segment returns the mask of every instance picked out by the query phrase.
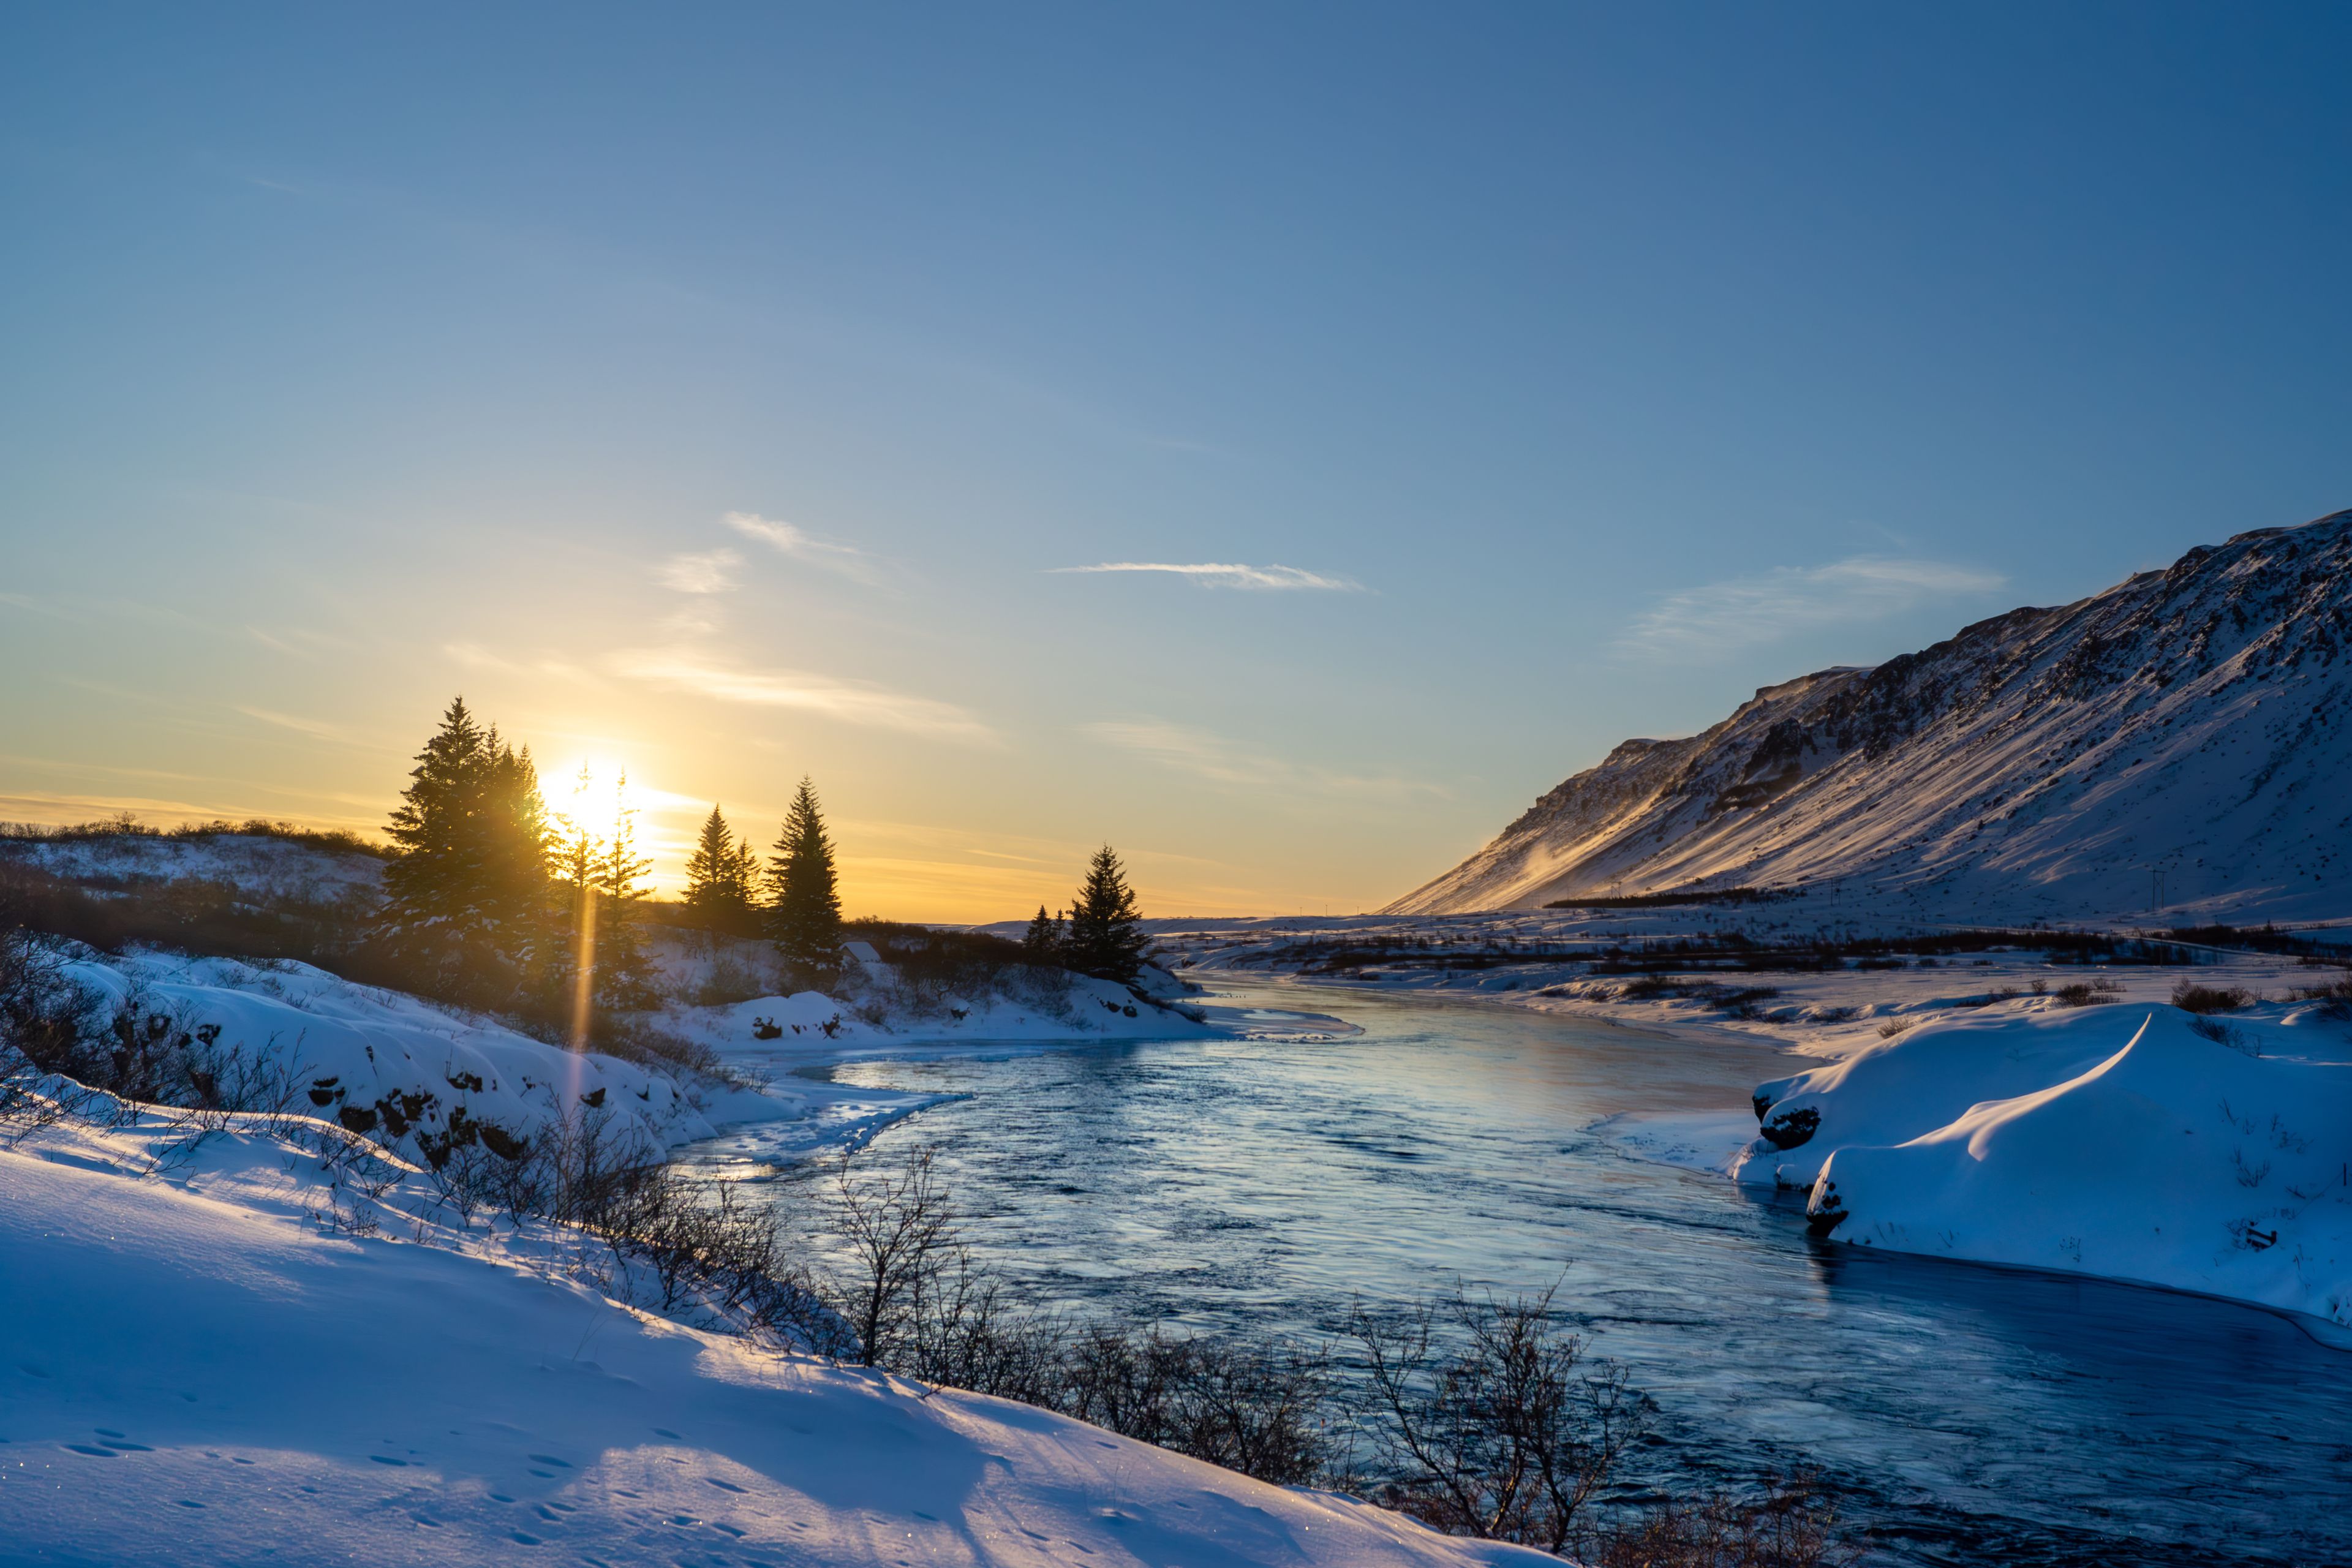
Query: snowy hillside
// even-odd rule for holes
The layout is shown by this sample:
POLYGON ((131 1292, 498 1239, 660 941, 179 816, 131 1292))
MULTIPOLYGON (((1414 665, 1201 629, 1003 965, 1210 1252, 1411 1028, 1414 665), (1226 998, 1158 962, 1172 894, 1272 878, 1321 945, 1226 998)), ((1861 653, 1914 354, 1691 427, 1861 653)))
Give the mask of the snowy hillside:
POLYGON ((330 1201, 304 1149, 259 1133, 219 1134, 164 1179, 135 1127, 52 1130, 0 1156, 0 1557, 9 1562, 189 1566, 267 1562, 937 1564, 1423 1565, 1555 1562, 1522 1549, 1444 1539, 1395 1514, 1330 1495, 1279 1489, 1028 1406, 917 1384, 684 1328, 618 1304, 582 1279, 504 1260, 443 1233, 425 1216, 358 1237, 319 1223, 330 1201))
POLYGON ((1390 906, 1391 914, 1534 908, 1564 896, 1633 895, 1695 887, 1800 887, 1922 917, 1963 920, 2095 919, 2161 910, 2166 920, 2321 918, 2352 911, 2352 511, 2300 527, 2247 532, 2065 607, 2018 609, 1874 668, 1832 668, 1763 689, 1720 724, 1684 741, 1631 741, 1550 792, 1475 857, 1390 906))
POLYGON ((193 832, 167 835, 135 831, 120 833, 84 833, 47 838, 0 838, 0 860, 30 866, 71 882, 104 887, 193 879, 225 884, 252 897, 301 900, 373 900, 380 886, 383 859, 368 852, 299 838, 241 832, 193 832))

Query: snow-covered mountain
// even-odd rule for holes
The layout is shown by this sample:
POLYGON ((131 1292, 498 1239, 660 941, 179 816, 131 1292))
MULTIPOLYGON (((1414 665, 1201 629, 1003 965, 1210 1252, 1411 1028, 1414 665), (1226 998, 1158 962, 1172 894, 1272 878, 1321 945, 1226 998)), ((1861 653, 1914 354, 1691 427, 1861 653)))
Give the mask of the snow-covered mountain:
POLYGON ((1531 908, 1564 898, 1734 886, 1790 888, 1894 913, 1948 919, 2251 918, 2305 919, 2352 913, 2352 510, 2303 525, 2246 532, 2070 605, 2014 610, 1874 668, 1834 668, 1760 690, 1726 721, 1688 740, 1632 740, 1549 792, 1474 858, 1389 906, 1392 914, 1531 908))

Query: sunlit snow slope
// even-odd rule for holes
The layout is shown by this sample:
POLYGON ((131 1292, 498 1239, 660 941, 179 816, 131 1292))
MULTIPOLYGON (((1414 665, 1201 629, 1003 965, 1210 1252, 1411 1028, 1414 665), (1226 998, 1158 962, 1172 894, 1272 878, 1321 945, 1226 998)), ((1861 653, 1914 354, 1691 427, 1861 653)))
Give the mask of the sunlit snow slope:
POLYGON ((1648 893, 1695 887, 1796 887, 1881 899, 1918 914, 1959 919, 2101 918, 2162 909, 2167 918, 2311 918, 2352 910, 2352 510, 2299 527, 2247 532, 2068 606, 2017 609, 1874 668, 1834 668, 1761 690, 1727 719, 1692 739, 1624 742, 1600 764, 1560 784, 1470 860, 1389 906, 1391 914, 1532 908, 1563 897, 1648 893))

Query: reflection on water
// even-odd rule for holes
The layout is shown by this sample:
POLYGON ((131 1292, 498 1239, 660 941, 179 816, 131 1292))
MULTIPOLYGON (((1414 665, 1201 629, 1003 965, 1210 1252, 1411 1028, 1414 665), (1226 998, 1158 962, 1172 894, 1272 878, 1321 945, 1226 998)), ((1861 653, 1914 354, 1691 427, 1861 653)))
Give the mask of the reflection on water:
POLYGON ((2277 1316, 2160 1292, 1842 1249, 1807 1238, 1794 1201, 1746 1196, 1727 1182, 1630 1159, 1596 1122, 1619 1111, 1738 1110, 1782 1060, 1752 1047, 1696 1045, 1498 1008, 1317 992, 1364 1032, 1332 1043, 1190 1042, 930 1062, 863 1062, 836 1071, 842 1083, 968 1095, 881 1133, 877 1152, 935 1143, 983 1256, 1033 1294, 1073 1304, 1306 1333, 1330 1328, 1352 1298, 1399 1302, 1454 1278, 1516 1291, 1562 1282, 1559 1299, 1662 1405, 1675 1465, 1705 1479, 1746 1479, 1766 1467, 1809 1463, 1862 1489, 1852 1516, 1878 1531, 1885 1560, 1927 1563, 2352 1562, 2352 1355, 2317 1345, 2277 1316))

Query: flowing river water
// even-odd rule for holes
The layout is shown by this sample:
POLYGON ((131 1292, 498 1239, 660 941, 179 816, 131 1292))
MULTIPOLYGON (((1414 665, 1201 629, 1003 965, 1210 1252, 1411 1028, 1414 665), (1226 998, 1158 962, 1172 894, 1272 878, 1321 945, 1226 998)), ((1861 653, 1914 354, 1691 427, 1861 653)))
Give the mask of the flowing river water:
POLYGON ((1747 1194, 1724 1178, 1638 1159, 1623 1135, 1628 1115, 1743 1111, 1753 1083, 1791 1070, 1790 1059, 1759 1047, 1697 1043, 1486 1004, 1273 985, 1227 993, 1228 1003, 1335 1013, 1361 1031, 1334 1039, 1198 1040, 858 1061, 830 1069, 837 1085, 958 1096, 879 1133, 871 1158, 935 1146, 980 1258, 1032 1300, 1214 1328, 1328 1335, 1357 1298, 1372 1306, 1405 1303, 1452 1281, 1521 1293, 1559 1285, 1556 1305, 1658 1403, 1664 1441, 1642 1458, 1647 1479, 1669 1484, 1747 1483, 1767 1468, 1814 1468, 1838 1486, 1848 1522, 1869 1528, 1874 1563, 2352 1563, 2352 1356, 2262 1310, 2138 1288, 1849 1250, 1808 1237, 1799 1200, 1747 1194))

